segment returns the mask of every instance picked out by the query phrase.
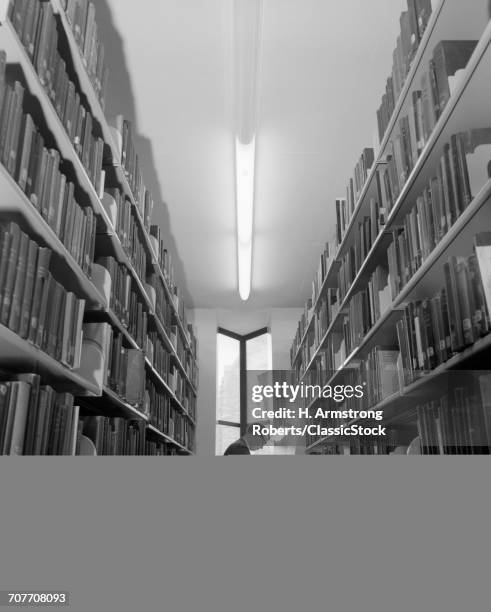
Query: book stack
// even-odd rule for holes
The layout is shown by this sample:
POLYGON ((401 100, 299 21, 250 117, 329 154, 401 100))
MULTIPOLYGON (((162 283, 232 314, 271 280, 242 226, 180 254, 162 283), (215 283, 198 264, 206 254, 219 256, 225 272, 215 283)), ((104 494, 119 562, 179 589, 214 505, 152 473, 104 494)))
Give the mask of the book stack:
POLYGON ((402 359, 402 363, 405 385, 409 384, 423 374, 446 362, 454 354, 473 344, 480 338, 488 334, 491 329, 489 311, 486 303, 481 275, 475 254, 465 258, 452 257, 444 266, 445 286, 431 298, 411 303, 406 306, 403 318, 397 324, 397 332, 402 359))
POLYGON ((417 425, 423 454, 489 454, 491 445, 490 428, 489 397, 485 396, 489 388, 489 373, 482 374, 478 377, 481 384, 476 384, 475 380, 470 380, 467 384, 459 372, 457 385, 451 383, 447 392, 437 399, 425 402, 417 406, 417 425))
POLYGON ((58 393, 50 386, 42 385, 40 377, 35 374, 18 374, 0 382, 0 455, 73 455, 75 452, 78 424, 79 407, 74 405, 74 397, 68 393, 58 393))
POLYGON ((109 306, 114 313, 136 342, 139 347, 144 347, 147 336, 147 316, 146 307, 137 294, 132 288, 133 280, 127 269, 123 264, 119 264, 113 257, 102 257, 96 259, 96 263, 102 266, 109 272, 111 279, 111 293, 109 306))
POLYGON ((11 3, 9 17, 37 72, 39 79, 54 107, 97 193, 102 193, 104 181, 103 163, 104 143, 103 139, 95 133, 94 119, 88 108, 82 102, 84 96, 69 77, 66 63, 58 51, 58 33, 56 19, 50 2, 16 0, 11 3))
POLYGON ((95 18, 96 14, 95 5, 87 0, 62 0, 62 5, 66 13, 67 19, 72 29, 75 40, 80 50, 82 59, 95 92, 103 109, 105 106, 105 99, 109 72, 105 60, 105 48, 98 31, 98 27, 95 18))
POLYGON ((123 418, 112 418, 99 415, 95 416, 88 416, 82 417, 81 422, 82 433, 94 443, 98 455, 145 455, 145 432, 146 426, 144 421, 136 420, 127 420, 123 418))
POLYGON ((408 74, 432 12, 431 0, 407 0, 408 10, 402 13, 400 19, 400 34, 397 39, 396 47, 393 53, 393 65, 391 75, 387 78, 386 90, 382 98, 381 104, 377 112, 378 133, 380 142, 382 141, 408 74))
POLYGON ((15 222, 0 224, 0 323, 69 368, 78 368, 81 345, 81 330, 85 304, 85 300, 77 298, 75 294, 66 290, 50 273, 51 252, 49 248, 41 247, 19 228, 15 222))

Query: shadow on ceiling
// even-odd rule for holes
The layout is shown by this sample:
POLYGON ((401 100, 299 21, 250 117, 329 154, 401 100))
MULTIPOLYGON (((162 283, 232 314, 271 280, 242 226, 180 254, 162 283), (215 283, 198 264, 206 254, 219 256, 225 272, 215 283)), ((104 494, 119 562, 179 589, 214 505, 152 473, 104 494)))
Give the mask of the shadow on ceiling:
POLYGON ((171 255, 176 282, 183 292, 186 306, 192 308, 193 302, 188 288, 183 264, 179 256, 175 241, 171 231, 170 219, 167 205, 163 199, 158 175, 154 162, 152 143, 150 139, 140 134, 138 130, 135 102, 130 74, 126 62, 124 42, 115 25, 107 0, 100 0, 97 4, 97 13, 96 18, 104 43, 107 64, 109 68, 109 78, 106 99, 106 114, 108 118, 121 114, 133 123, 135 142, 140 160, 142 165, 145 184, 152 194, 154 199, 153 223, 160 225, 162 236, 171 255))

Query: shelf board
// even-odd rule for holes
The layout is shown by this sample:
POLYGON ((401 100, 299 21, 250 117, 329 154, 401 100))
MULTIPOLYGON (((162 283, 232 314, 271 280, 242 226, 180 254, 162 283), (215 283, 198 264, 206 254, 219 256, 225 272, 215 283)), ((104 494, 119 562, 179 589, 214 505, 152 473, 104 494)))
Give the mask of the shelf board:
POLYGON ((0 325, 0 367, 7 367, 11 370, 27 371, 41 374, 49 383, 59 383, 56 387, 68 390, 76 395, 99 394, 99 388, 85 379, 76 372, 66 367, 58 361, 31 344, 3 325, 0 325))
POLYGON ((152 425, 147 425, 147 431, 148 431, 165 442, 173 445, 183 452, 189 455, 194 454, 190 450, 185 447, 169 436, 160 431, 152 425))
POLYGON ((112 405, 116 409, 127 418, 148 421, 148 416, 126 402, 116 394, 113 390, 108 387, 103 387, 103 392, 102 399, 109 401, 112 405))

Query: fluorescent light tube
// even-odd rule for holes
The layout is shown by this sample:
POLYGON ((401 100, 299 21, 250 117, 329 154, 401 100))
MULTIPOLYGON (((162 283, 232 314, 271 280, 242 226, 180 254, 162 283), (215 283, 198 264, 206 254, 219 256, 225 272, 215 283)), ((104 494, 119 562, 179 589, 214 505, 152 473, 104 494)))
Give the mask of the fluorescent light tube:
POLYGON ((237 225, 238 271, 239 289, 240 297, 244 302, 248 299, 251 291, 252 259, 253 214, 254 206, 254 183, 255 161, 255 136, 247 145, 236 140, 236 189, 237 225))

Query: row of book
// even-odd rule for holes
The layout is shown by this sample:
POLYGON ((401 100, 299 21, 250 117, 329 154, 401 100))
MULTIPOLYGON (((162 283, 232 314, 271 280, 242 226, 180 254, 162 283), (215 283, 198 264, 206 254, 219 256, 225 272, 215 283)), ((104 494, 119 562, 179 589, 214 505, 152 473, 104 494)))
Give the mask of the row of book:
POLYGON ((103 109, 105 106, 105 99, 109 72, 106 63, 106 58, 104 45, 98 31, 98 26, 96 20, 96 11, 94 3, 87 0, 63 0, 62 4, 68 20, 73 32, 75 40, 80 50, 82 59, 97 96, 103 109))
POLYGON ((102 202, 105 209, 108 213, 116 233, 120 241, 122 248, 127 255, 140 278, 145 280, 147 264, 147 253, 142 235, 143 229, 140 228, 133 212, 131 203, 118 188, 112 188, 105 191, 102 202))
POLYGON ((74 185, 61 170, 63 162, 59 153, 56 149, 45 148, 43 136, 37 129, 31 116, 22 112, 22 102, 25 91, 20 82, 4 83, 2 69, 5 65, 0 51, 0 103, 2 107, 0 118, 0 156, 2 164, 13 177, 36 209, 58 237, 69 253, 86 274, 90 277, 95 248, 96 226, 96 219, 91 207, 82 207, 77 203, 74 185))
POLYGON ((170 332, 170 340, 175 349, 176 354, 190 381, 196 386, 198 381, 198 369, 194 355, 188 351, 179 327, 178 325, 172 325, 170 332))
POLYGON ((150 238, 157 261, 171 290, 174 285, 174 276, 171 253, 167 248, 163 239, 160 226, 156 225, 150 225, 150 238))
POLYGON ((111 128, 117 150, 120 156, 120 163, 126 177, 136 203, 143 217, 144 213, 146 194, 147 190, 144 184, 142 169, 140 161, 135 144, 135 137, 133 130, 132 122, 121 115, 118 115, 113 119, 111 128))
MULTIPOLYGON (((398 126, 387 146, 387 167, 383 175, 384 191, 382 195, 386 200, 383 205, 390 211, 397 200, 440 114, 448 101, 455 83, 452 79, 454 74, 465 67, 478 41, 441 41, 435 48, 433 55, 432 65, 438 66, 434 75, 430 78, 432 91, 422 91, 413 95, 413 102, 412 111, 407 116, 403 116, 399 119, 398 126)), ((425 82, 425 87, 430 89, 430 84, 425 82)))
POLYGON ((78 428, 79 407, 74 405, 74 397, 68 393, 57 393, 51 386, 42 384, 39 376, 35 374, 4 375, 0 384, 0 455, 75 455, 78 428))
MULTIPOLYGON (((322 303, 320 298, 321 294, 324 290, 324 284, 333 262, 332 258, 335 250, 330 243, 326 243, 324 250, 320 255, 319 264, 316 277, 312 283, 312 296, 306 302, 304 306, 304 310, 299 321, 294 339, 290 351, 290 362, 294 362, 298 354, 301 342, 310 323, 313 315, 313 306, 323 311, 327 306, 322 303)), ((325 316, 324 312, 318 314, 320 319, 324 322, 325 316)), ((320 323, 318 332, 320 335, 323 324, 320 323)))
POLYGON ((311 318, 313 314, 312 307, 312 299, 308 298, 304 305, 304 308, 300 318, 290 351, 290 358, 291 364, 294 364, 301 348, 303 349, 302 342, 306 332, 311 322, 311 318))
POLYGON ((171 255, 167 248, 161 234, 161 228, 157 225, 150 226, 150 240, 160 268, 162 271, 166 282, 172 295, 175 311, 182 324, 186 340, 189 344, 193 355, 197 355, 197 340, 192 327, 187 321, 185 309, 185 302, 183 293, 178 286, 174 284, 174 274, 171 255))
POLYGON ((76 86, 75 81, 70 79, 67 64, 59 52, 57 23, 51 3, 37 0, 14 0, 10 6, 10 19, 36 70, 40 81, 53 105, 97 193, 101 193, 104 177, 102 169, 103 165, 104 143, 103 139, 95 133, 94 119, 90 111, 83 103, 83 96, 76 86))
POLYGON ((169 378, 171 366, 171 356, 161 339, 157 331, 151 331, 148 333, 147 352, 147 357, 154 368, 167 384, 169 382, 169 378))
POLYGON ((313 326, 314 346, 319 346, 323 339, 331 323, 337 315, 339 311, 339 296, 336 290, 328 288, 323 296, 319 299, 319 303, 317 311, 314 316, 313 326))
POLYGON ((175 456, 179 455, 179 451, 177 447, 170 443, 158 442, 150 440, 149 441, 148 436, 145 444, 145 456, 175 456))
POLYGON ((484 128, 457 134, 451 137, 451 143, 444 145, 444 153, 437 166, 435 174, 399 228, 392 231, 393 239, 388 251, 388 255, 391 277, 391 290, 394 299, 409 281, 473 199, 489 180, 488 167, 491 160, 491 128, 484 128))
POLYGON ((111 285, 109 306, 114 313, 136 342, 138 346, 144 348, 147 336, 148 315, 146 308, 137 292, 133 290, 133 279, 124 264, 120 264, 112 257, 102 257, 96 259, 96 263, 107 270, 111 279, 111 285))
POLYGON ((15 222, 0 224, 0 323, 69 368, 77 368, 79 363, 81 344, 81 331, 85 305, 85 300, 79 298, 72 292, 66 290, 50 273, 51 250, 46 247, 41 247, 24 232, 20 228, 15 222))
POLYGON ((353 175, 349 180, 346 191, 346 208, 345 221, 347 225, 355 209, 369 175, 371 169, 374 163, 374 152, 373 148, 365 148, 362 152, 358 161, 353 171, 353 175))
POLYGON ((125 455, 144 455, 146 446, 146 423, 142 420, 129 420, 119 417, 108 417, 100 415, 94 416, 85 416, 81 418, 81 424, 82 434, 91 440, 95 447, 96 454, 104 456, 125 455))
POLYGON ((489 398, 490 382, 490 374, 482 372, 478 375, 476 380, 466 382, 459 372, 457 384, 449 385, 448 391, 436 400, 431 400, 417 406, 417 425, 423 454, 436 455, 451 454, 455 455, 489 454, 491 445, 491 407, 489 398))
POLYGON ((155 273, 151 273, 147 278, 147 283, 146 288, 156 316, 162 325, 167 335, 170 335, 172 323, 172 318, 173 310, 164 287, 163 282, 159 275, 155 273))
POLYGON ((370 201, 370 216, 365 216, 360 220, 356 229, 352 246, 348 248, 343 257, 339 259, 340 264, 337 276, 340 302, 344 299, 370 251, 377 237, 385 226, 386 216, 386 212, 384 208, 380 208, 376 200, 372 198, 370 201))
POLYGON ((192 423, 183 415, 181 411, 173 406, 168 394, 162 393, 150 379, 147 379, 146 388, 146 393, 149 399, 150 423, 159 431, 168 436, 186 448, 191 449, 193 443, 192 423))
MULTIPOLYGON (((398 447, 396 433, 398 432, 389 432, 388 435, 382 438, 357 437, 351 440, 340 443, 328 444, 324 445, 321 449, 321 454, 328 455, 367 455, 371 456, 384 455, 390 455, 398 447)), ((317 440, 313 438, 311 444, 317 440)))
POLYGON ((349 325, 345 325, 346 337, 345 335, 346 349, 349 354, 360 345, 364 338, 376 323, 391 306, 392 302, 390 292, 388 272, 386 266, 379 265, 372 274, 369 279, 366 287, 356 293, 349 301, 347 312, 347 321, 349 321, 349 325))
POLYGON ((319 257, 319 263, 317 271, 317 274, 312 283, 312 290, 311 303, 315 304, 321 292, 333 262, 333 257, 335 252, 335 248, 333 244, 326 242, 323 251, 319 257))
POLYGON ((381 104, 377 112, 377 118, 379 138, 382 141, 396 104, 404 85, 412 63, 426 28, 432 12, 431 0, 407 0, 408 11, 403 11, 400 17, 400 33, 397 38, 396 48, 394 50, 392 71, 387 80, 385 93, 382 98, 381 104))
MULTIPOLYGON (((418 377, 444 363, 456 353, 473 344, 491 331, 490 312, 477 257, 473 254, 467 258, 452 257, 444 266, 445 287, 430 299, 410 303, 405 308, 404 316, 397 324, 397 332, 404 370, 405 384, 408 384, 418 377)), ((489 291, 489 275, 484 280, 489 291)), ((489 242, 484 248, 489 253, 491 247, 489 242)))
POLYGON ((367 180, 371 169, 374 163, 374 150, 371 148, 365 148, 362 153, 353 173, 353 177, 349 179, 346 198, 340 198, 336 199, 336 245, 340 245, 350 224, 353 215, 356 209, 360 195, 367 180))

